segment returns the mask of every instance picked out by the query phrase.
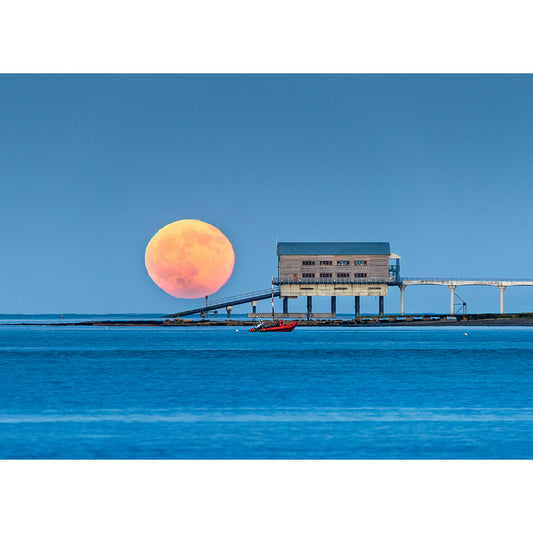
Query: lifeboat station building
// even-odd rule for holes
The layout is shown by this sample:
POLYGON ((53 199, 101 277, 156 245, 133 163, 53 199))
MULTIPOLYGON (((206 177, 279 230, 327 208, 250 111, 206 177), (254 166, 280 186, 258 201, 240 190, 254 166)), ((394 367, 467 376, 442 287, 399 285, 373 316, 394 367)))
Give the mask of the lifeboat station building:
POLYGON ((384 298, 388 293, 389 285, 399 285, 400 257, 390 252, 390 244, 386 242, 281 242, 277 244, 278 267, 278 277, 273 280, 279 288, 279 295, 283 302, 283 314, 289 316, 288 300, 303 296, 307 297, 307 316, 312 314, 312 296, 329 296, 331 300, 331 316, 336 316, 336 296, 350 296, 355 298, 355 315, 360 316, 360 296, 379 296, 379 314, 384 315, 384 298))

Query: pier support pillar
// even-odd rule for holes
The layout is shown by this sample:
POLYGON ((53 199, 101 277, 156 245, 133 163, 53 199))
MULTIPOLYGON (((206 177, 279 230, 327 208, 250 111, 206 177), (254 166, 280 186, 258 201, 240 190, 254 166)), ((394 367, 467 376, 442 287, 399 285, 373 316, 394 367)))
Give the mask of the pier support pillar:
POLYGON ((450 285, 449 288, 451 292, 450 315, 454 315, 454 295, 456 286, 450 285))
POLYGON ((227 306, 226 308, 227 316, 228 320, 230 317, 232 308, 231 306, 227 306))
POLYGON ((257 301, 252 301, 252 313, 256 314, 257 301))
POLYGON ((282 299, 283 303, 283 314, 288 314, 288 299, 286 298, 284 298, 282 299))
POLYGON ((504 291, 506 288, 506 286, 499 286, 500 294, 500 314, 504 314, 504 291))
POLYGON ((384 314, 384 296, 379 296, 379 316, 383 316, 384 314))
POLYGON ((400 290, 400 308, 401 316, 404 316, 404 299, 405 285, 401 285, 399 286, 400 290))
POLYGON ((309 320, 312 312, 312 296, 307 296, 307 320, 309 320))
POLYGON ((355 317, 358 318, 360 317, 360 296, 355 296, 355 317))
POLYGON ((336 316, 336 296, 331 296, 331 313, 335 318, 336 316))

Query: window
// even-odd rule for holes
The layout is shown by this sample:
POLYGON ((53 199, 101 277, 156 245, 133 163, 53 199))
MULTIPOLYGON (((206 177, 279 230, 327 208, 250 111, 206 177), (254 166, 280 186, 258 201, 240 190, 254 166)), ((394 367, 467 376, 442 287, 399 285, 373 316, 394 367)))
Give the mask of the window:
POLYGON ((304 260, 303 262, 302 260, 302 265, 307 266, 315 265, 315 261, 309 260, 304 260))
POLYGON ((324 273, 320 273, 320 277, 323 278, 330 278, 332 277, 332 273, 326 273, 322 272, 324 273))
POLYGON ((339 278, 349 278, 350 276, 350 274, 348 273, 338 273, 335 275, 339 278))
POLYGON ((321 260, 319 264, 322 265, 332 265, 332 261, 328 260, 321 260))
POLYGON ((339 260, 338 262, 337 260, 337 265, 344 266, 344 265, 348 265, 350 264, 349 261, 345 260, 339 260))
POLYGON ((367 265, 367 261, 365 260, 356 260, 358 261, 354 261, 354 265, 367 265))
POLYGON ((304 278, 314 278, 315 276, 315 274, 313 273, 303 273, 302 276, 304 278))
POLYGON ((354 277, 359 278, 365 278, 367 277, 367 273, 357 272, 358 273, 354 273, 354 277))

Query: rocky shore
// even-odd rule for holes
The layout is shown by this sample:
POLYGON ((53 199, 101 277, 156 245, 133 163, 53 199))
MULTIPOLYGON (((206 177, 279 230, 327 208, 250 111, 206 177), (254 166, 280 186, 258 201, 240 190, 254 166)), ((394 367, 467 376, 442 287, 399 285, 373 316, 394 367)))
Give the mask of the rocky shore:
MULTIPOLYGON (((458 315, 452 317, 448 315, 411 315, 403 317, 394 315, 381 317, 371 316, 348 320, 334 319, 313 319, 307 320, 303 319, 298 321, 298 327, 392 327, 427 326, 458 326, 462 327, 475 326, 533 326, 533 313, 516 313, 504 315, 494 314, 458 315)), ((158 320, 104 321, 62 322, 42 324, 32 324, 24 323, 11 325, 85 326, 129 327, 250 327, 258 322, 253 320, 244 320, 174 319, 162 319, 158 320)), ((272 321, 265 321, 266 325, 272 321)))

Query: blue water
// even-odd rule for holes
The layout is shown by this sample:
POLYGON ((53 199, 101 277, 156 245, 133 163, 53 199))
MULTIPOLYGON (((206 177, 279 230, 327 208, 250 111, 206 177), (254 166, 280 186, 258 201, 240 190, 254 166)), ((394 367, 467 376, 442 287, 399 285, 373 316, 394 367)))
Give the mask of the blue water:
POLYGON ((533 458, 533 328, 420 327, 360 328, 299 328, 288 334, 261 334, 231 327, 149 328, 145 327, 23 326, 0 325, 0 458, 209 459, 490 459, 533 458))

